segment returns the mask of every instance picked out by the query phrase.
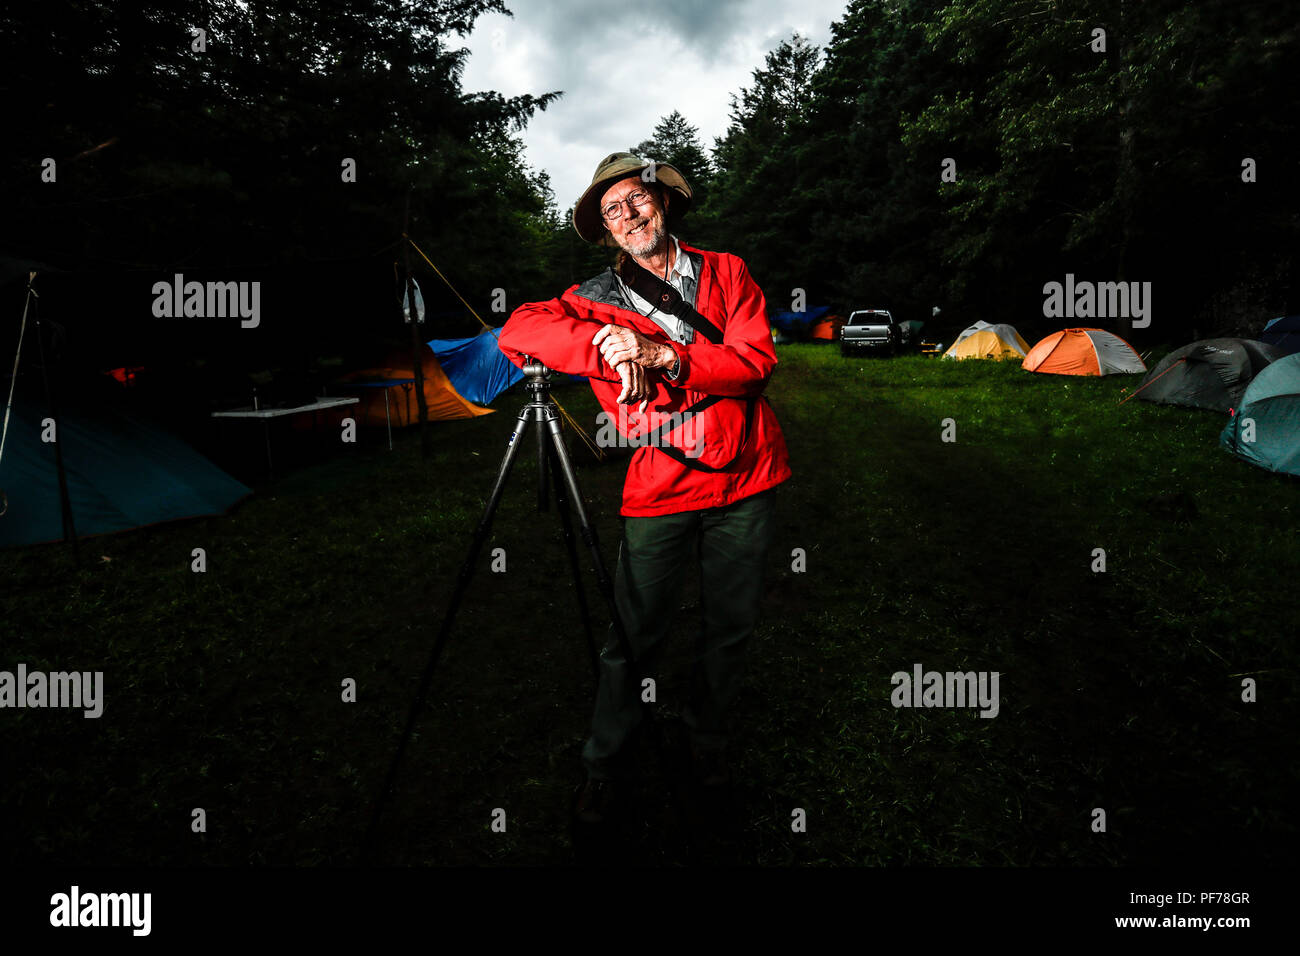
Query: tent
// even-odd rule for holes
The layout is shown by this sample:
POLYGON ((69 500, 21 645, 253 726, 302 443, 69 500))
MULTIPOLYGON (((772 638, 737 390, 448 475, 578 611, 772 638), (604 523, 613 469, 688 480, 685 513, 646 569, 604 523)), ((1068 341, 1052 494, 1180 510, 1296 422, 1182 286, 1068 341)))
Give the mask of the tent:
POLYGON ((1147 368, 1132 346, 1115 334, 1101 329, 1085 328, 1062 330, 1049 335, 1035 345, 1024 359, 1022 367, 1029 371, 1069 375, 1100 375, 1144 372, 1147 368))
POLYGON ((1261 371, 1246 389, 1239 408, 1235 409, 1220 438, 1220 444, 1236 455, 1251 463, 1272 471, 1300 475, 1300 354, 1293 354, 1276 360, 1261 371))
MULTIPOLYGON (((402 427, 419 423, 418 405, 413 386, 414 368, 409 352, 399 350, 389 355, 381 365, 355 371, 341 378, 338 385, 346 391, 346 386, 367 384, 381 386, 354 390, 360 399, 354 416, 359 424, 385 428, 390 416, 393 427, 402 427)), ((492 413, 492 409, 479 406, 465 399, 452 384, 431 348, 427 345, 422 348, 422 373, 429 420, 464 419, 492 413)))
POLYGON ((1161 404, 1178 405, 1224 412, 1240 404, 1246 387, 1261 370, 1284 354, 1279 348, 1251 340, 1236 338, 1215 338, 1191 343, 1171 352, 1150 371, 1134 394, 1143 400, 1161 404))
POLYGON ((1292 315, 1269 320, 1260 336, 1260 340, 1268 344, 1280 347, 1284 354, 1300 352, 1300 315, 1292 315))
POLYGON ((1007 324, 992 324, 982 321, 978 321, 962 332, 942 357, 952 359, 1023 359, 1029 348, 1025 341, 1013 327, 1007 324))
POLYGON ((821 320, 830 314, 831 310, 830 306, 809 307, 803 311, 774 311, 770 317, 770 324, 772 328, 778 330, 791 340, 803 339, 808 337, 809 331, 821 320))
MULTIPOLYGON (((75 531, 78 537, 115 532, 177 519, 221 514, 252 492, 224 472, 184 442, 127 408, 121 400, 120 387, 106 378, 77 395, 58 396, 54 435, 62 455, 75 531)), ((48 431, 41 422, 49 416, 38 381, 19 379, 0 466, 0 486, 7 498, 7 510, 0 517, 0 548, 63 540, 61 497, 54 444, 42 440, 48 431)))
POLYGON ((501 393, 523 378, 523 371, 509 360, 498 346, 499 329, 484 329, 476 337, 456 339, 433 339, 427 343, 436 355, 438 361, 454 389, 464 398, 481 405, 488 405, 501 393))
MULTIPOLYGON (((499 329, 485 329, 475 337, 458 339, 435 339, 428 342, 453 387, 462 397, 485 406, 524 378, 523 370, 508 359, 499 346, 499 329)), ((587 382, 585 376, 557 372, 552 370, 552 384, 587 382)))
POLYGON ((840 331, 846 320, 840 315, 827 315, 811 325, 810 339, 817 341, 826 341, 833 342, 839 339, 840 331))

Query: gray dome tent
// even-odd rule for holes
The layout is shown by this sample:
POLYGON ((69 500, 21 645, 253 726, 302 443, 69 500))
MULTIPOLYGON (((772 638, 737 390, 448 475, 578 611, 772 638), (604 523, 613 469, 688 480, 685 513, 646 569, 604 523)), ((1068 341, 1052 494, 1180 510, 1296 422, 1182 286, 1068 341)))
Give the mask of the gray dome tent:
POLYGON ((1235 338, 1217 338, 1197 341, 1171 352, 1150 371, 1134 394, 1145 401, 1207 409, 1225 413, 1240 406, 1245 389, 1262 369, 1285 354, 1280 348, 1257 341, 1235 338))

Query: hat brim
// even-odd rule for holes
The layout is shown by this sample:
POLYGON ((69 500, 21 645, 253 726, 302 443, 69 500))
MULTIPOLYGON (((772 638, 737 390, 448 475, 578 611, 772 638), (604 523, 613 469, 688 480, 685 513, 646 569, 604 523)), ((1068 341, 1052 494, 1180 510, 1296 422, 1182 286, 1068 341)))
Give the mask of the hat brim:
POLYGON ((634 164, 627 164, 625 168, 612 170, 590 185, 575 205, 573 213, 573 225, 578 234, 587 242, 614 247, 618 245, 605 225, 599 211, 599 204, 606 191, 617 182, 642 174, 649 167, 654 166, 654 179, 673 191, 674 195, 669 207, 667 218, 668 225, 675 225, 688 210, 692 202, 692 190, 685 178, 674 166, 664 163, 639 162, 634 164))

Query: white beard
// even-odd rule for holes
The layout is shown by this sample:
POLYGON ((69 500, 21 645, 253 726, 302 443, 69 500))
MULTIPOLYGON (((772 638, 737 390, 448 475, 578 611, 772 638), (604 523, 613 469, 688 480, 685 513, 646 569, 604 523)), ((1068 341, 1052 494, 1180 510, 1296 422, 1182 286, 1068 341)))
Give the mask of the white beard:
POLYGON ((637 258, 646 258, 656 251, 665 240, 666 233, 661 220, 659 224, 652 228, 648 226, 635 236, 623 236, 620 244, 627 253, 637 258))

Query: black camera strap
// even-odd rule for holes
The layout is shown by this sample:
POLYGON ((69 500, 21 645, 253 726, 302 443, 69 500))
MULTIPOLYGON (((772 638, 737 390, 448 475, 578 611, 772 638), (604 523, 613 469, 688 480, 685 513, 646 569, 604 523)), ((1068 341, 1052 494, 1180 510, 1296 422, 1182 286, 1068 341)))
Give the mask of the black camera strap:
POLYGON ((758 399, 752 397, 746 400, 746 414, 744 428, 736 453, 727 463, 717 466, 706 465, 687 455, 682 449, 672 445, 666 441, 666 434, 682 427, 696 415, 722 400, 723 396, 710 395, 693 404, 682 413, 681 423, 670 421, 642 438, 641 442, 650 445, 686 467, 706 473, 719 473, 733 466, 743 453, 747 445, 755 409, 758 399))
POLYGON ((686 302, 675 288, 637 263, 631 256, 623 256, 617 273, 630 289, 652 306, 687 323, 713 344, 722 344, 724 334, 714 323, 700 314, 693 306, 686 302))

